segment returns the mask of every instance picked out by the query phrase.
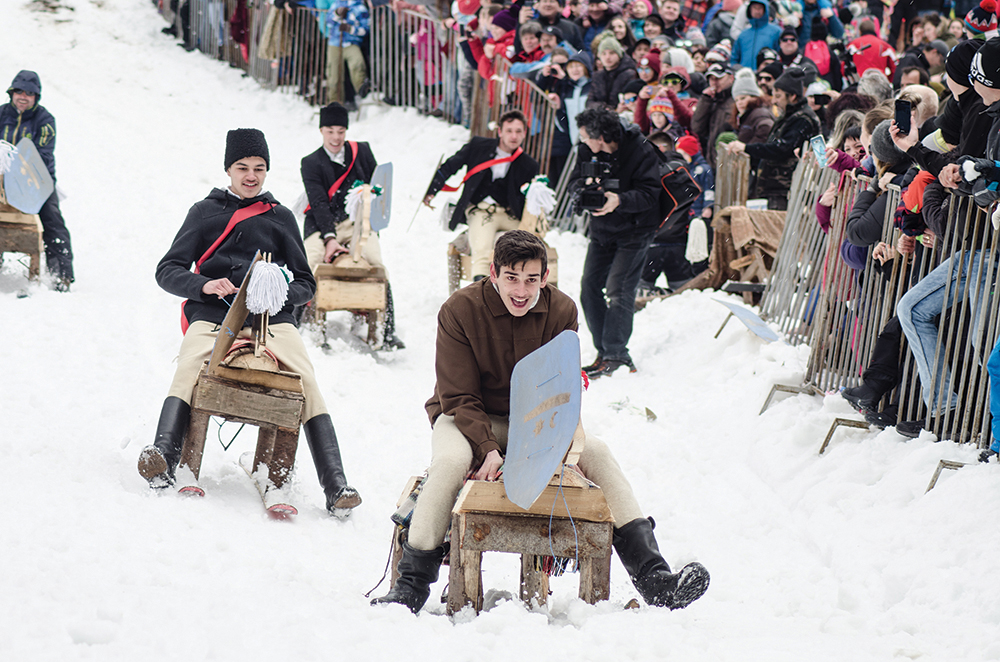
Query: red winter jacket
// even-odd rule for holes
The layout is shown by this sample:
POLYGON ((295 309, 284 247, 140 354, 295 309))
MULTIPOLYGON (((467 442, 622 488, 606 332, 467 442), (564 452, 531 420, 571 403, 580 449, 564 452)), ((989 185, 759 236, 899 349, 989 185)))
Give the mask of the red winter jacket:
POLYGON ((886 74, 891 81, 896 68, 895 59, 895 52, 890 45, 874 35, 868 34, 853 40, 848 47, 853 59, 859 78, 866 70, 874 68, 886 74))

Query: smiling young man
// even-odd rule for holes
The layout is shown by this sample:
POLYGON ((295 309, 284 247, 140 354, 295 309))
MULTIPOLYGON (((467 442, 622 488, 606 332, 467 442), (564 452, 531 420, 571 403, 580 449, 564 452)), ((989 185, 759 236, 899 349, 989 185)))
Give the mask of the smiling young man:
MULTIPOLYGON (((142 450, 138 462, 138 471, 155 489, 172 485, 190 415, 190 403, 201 366, 210 356, 221 325, 231 304, 225 299, 237 292, 257 251, 272 253, 272 261, 292 273, 285 306, 270 318, 268 348, 277 358, 283 369, 301 375, 305 400, 303 418, 306 437, 326 496, 326 506, 329 513, 343 518, 362 501, 359 494, 346 483, 337 438, 313 369, 293 319, 292 307, 305 304, 314 294, 315 284, 293 214, 262 189, 269 169, 269 152, 263 133, 256 129, 237 129, 228 132, 224 164, 231 184, 225 189, 216 188, 192 207, 169 249, 156 268, 156 281, 163 289, 186 300, 182 308, 182 342, 173 381, 161 411, 153 444, 142 450)), ((248 325, 237 336, 249 337, 248 325)))
MULTIPOLYGON (((438 316, 434 394, 425 406, 433 427, 431 463, 414 510, 398 568, 400 576, 388 594, 371 602, 403 604, 416 614, 424 606, 447 549, 444 540, 454 503, 470 469, 477 480, 496 480, 507 444, 511 376, 516 363, 566 330, 578 329, 576 306, 569 297, 547 284, 546 246, 537 236, 517 229, 498 238, 489 277, 456 292, 443 305, 438 316)), ((589 479, 602 487, 615 521, 614 546, 638 591, 650 605, 683 608, 702 595, 710 582, 706 569, 696 562, 673 574, 659 552, 650 521, 644 517, 630 486, 606 444, 588 434, 578 466, 589 479)))

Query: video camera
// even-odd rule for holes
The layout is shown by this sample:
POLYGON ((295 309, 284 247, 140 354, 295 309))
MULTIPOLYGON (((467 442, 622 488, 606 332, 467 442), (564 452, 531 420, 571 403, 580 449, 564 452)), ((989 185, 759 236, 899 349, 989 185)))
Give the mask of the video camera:
POLYGON ((610 164, 599 161, 595 156, 590 161, 581 163, 580 168, 582 177, 591 180, 590 184, 585 184, 577 190, 576 206, 576 213, 601 209, 606 203, 605 191, 617 192, 619 187, 619 179, 610 179, 611 171, 610 164))

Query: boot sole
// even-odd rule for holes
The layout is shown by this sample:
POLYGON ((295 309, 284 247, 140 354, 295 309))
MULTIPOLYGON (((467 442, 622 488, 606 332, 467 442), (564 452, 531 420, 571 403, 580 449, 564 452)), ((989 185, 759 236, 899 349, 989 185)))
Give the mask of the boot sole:
POLYGON ((331 514, 338 518, 343 519, 350 515, 351 511, 363 502, 357 491, 352 488, 345 488, 341 494, 334 503, 331 509, 331 514))
POLYGON ((681 576, 669 606, 671 610, 684 608, 702 596, 706 592, 710 582, 710 576, 706 568, 699 563, 695 562, 684 567, 681 571, 681 576))
POLYGON ((140 475, 152 484, 169 481, 167 473, 168 469, 166 460, 160 451, 154 447, 146 447, 140 454, 138 461, 138 471, 140 475))

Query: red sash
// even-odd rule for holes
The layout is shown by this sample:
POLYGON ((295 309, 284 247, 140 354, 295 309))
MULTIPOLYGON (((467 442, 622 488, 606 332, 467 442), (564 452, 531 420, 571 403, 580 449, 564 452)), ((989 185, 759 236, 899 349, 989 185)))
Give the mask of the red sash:
MULTIPOLYGON (((228 236, 237 224, 248 218, 265 213, 275 207, 271 202, 259 201, 251 205, 236 210, 228 222, 226 228, 220 236, 195 263, 194 273, 199 275, 201 265, 211 256, 228 236)), ((185 334, 189 326, 189 322, 184 311, 187 300, 181 304, 181 323, 182 333, 185 334)))
MULTIPOLYGON (((328 200, 332 200, 334 196, 352 169, 358 154, 357 142, 351 141, 346 142, 352 148, 352 160, 346 171, 335 182, 328 191, 328 200)), ((308 204, 303 213, 309 212, 312 206, 308 204)))
POLYGON ((476 174, 486 169, 498 164, 511 162, 519 157, 523 153, 523 149, 519 147, 513 154, 507 157, 489 160, 479 164, 467 171, 466 175, 464 176, 460 185, 455 187, 447 185, 442 186, 441 190, 447 192, 455 192, 469 179, 476 174))

